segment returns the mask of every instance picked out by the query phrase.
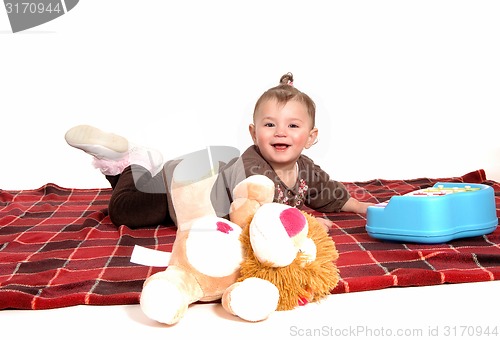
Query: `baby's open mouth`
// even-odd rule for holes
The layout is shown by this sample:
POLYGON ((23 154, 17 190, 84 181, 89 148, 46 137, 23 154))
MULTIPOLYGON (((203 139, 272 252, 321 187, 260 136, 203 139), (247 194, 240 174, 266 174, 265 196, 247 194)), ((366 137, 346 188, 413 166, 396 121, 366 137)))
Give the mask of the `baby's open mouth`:
POLYGON ((275 143, 277 144, 272 144, 272 145, 276 150, 280 151, 285 150, 289 147, 290 147, 290 145, 281 143, 275 143))

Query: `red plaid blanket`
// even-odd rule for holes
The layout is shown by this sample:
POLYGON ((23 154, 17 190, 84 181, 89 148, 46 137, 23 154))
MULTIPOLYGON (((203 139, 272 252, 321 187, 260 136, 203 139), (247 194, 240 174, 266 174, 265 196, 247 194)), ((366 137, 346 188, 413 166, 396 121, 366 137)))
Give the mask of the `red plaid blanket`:
MULTIPOLYGON (((171 251, 176 229, 172 225, 132 230, 124 226, 116 227, 111 223, 107 214, 107 204, 111 193, 110 189, 66 189, 53 184, 48 184, 36 190, 0 191, 0 309, 48 309, 83 304, 94 305, 137 304, 145 277, 165 268, 154 268, 131 263, 130 258, 134 245, 165 251, 171 251)), ((398 286, 416 286, 496 280, 500 279, 500 228, 486 236, 456 240, 445 244, 423 245, 381 241, 369 237, 364 228, 366 221, 364 216, 350 213, 321 215, 335 221, 330 233, 340 254, 338 264, 341 280, 332 293, 340 293, 372 290, 398 286)), ((439 181, 481 183, 491 185, 496 192, 497 205, 500 209, 500 184, 486 179, 484 171, 480 170, 459 177, 433 179, 425 178, 409 180, 379 180, 345 183, 353 196, 364 201, 383 202, 392 196, 431 186, 439 181)))

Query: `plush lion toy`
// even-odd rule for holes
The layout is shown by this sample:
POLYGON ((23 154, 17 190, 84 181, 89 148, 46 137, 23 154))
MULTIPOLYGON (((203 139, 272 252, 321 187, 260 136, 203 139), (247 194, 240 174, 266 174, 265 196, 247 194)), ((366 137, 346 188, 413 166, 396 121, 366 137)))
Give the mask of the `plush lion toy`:
MULTIPOLYGON (((240 266, 240 276, 237 281, 242 282, 250 278, 259 278, 271 282, 279 289, 279 300, 276 310, 290 310, 310 302, 317 302, 330 294, 331 289, 338 284, 338 274, 335 262, 338 256, 334 243, 315 218, 308 213, 277 203, 267 203, 261 207, 243 229, 240 239, 243 249, 243 261, 240 266), (290 235, 294 227, 297 235, 290 235), (265 230, 276 227, 276 231, 265 230)), ((231 289, 227 289, 224 298, 231 294, 231 289)), ((232 309, 228 304, 226 310, 232 309)))
POLYGON ((338 274, 335 262, 338 256, 334 243, 314 217, 295 208, 272 202, 274 195, 274 183, 265 176, 252 176, 241 182, 233 191, 235 199, 231 206, 230 220, 217 217, 210 202, 210 191, 216 176, 186 180, 175 174, 183 168, 178 166, 174 172, 171 188, 172 199, 177 215, 178 229, 168 268, 149 277, 144 284, 140 300, 142 310, 149 318, 165 324, 174 324, 180 321, 191 304, 200 301, 221 301, 225 310, 247 321, 261 321, 277 310, 289 310, 306 303, 318 301, 328 295, 338 282, 338 274))

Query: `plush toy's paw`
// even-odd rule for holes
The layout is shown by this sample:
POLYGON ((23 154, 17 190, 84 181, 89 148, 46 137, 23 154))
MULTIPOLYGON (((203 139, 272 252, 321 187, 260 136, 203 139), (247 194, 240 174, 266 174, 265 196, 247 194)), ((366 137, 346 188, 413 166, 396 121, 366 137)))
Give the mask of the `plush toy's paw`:
POLYGON ((222 304, 225 310, 232 314, 237 316, 247 321, 255 322, 265 320, 272 313, 276 310, 279 300, 279 292, 277 287, 269 281, 258 278, 252 277, 234 284, 227 289, 222 298, 222 304))
POLYGON ((202 290, 197 284, 195 279, 190 274, 172 266, 165 271, 156 273, 147 279, 143 287, 140 299, 140 306, 145 315, 151 319, 162 323, 171 325, 177 323, 184 315, 190 303, 199 299, 203 294, 202 290))
POLYGON ((249 218, 254 215, 261 205, 272 202, 274 198, 275 187, 273 181, 264 175, 253 175, 238 183, 233 190, 233 202, 230 208, 230 220, 239 225, 242 226, 247 223, 249 218))
POLYGON ((253 200, 249 200, 245 198, 237 198, 231 203, 229 217, 231 221, 242 227, 247 223, 250 217, 254 215, 256 211, 260 208, 261 204, 257 201, 253 200))
POLYGON ((166 280, 153 280, 145 286, 142 292, 140 302, 141 307, 145 315, 151 319, 166 324, 175 324, 183 317, 188 307, 188 305, 177 288, 173 283, 166 280))
POLYGON ((250 200, 254 200, 260 203, 260 205, 272 202, 274 198, 275 188, 274 182, 266 176, 262 175, 252 175, 247 178, 236 185, 233 191, 233 198, 236 199, 241 198, 245 198, 250 200))

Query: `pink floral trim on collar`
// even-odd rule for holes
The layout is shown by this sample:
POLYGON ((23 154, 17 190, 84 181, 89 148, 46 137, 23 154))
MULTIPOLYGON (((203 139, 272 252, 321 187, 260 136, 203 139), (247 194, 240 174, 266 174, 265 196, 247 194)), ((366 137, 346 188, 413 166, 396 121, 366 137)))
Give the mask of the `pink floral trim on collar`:
POLYGON ((299 208, 304 204, 306 198, 306 194, 308 189, 308 186, 304 179, 300 179, 298 185, 297 191, 294 195, 286 194, 294 192, 293 190, 285 189, 281 184, 277 184, 277 195, 276 202, 299 208))

